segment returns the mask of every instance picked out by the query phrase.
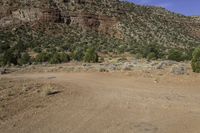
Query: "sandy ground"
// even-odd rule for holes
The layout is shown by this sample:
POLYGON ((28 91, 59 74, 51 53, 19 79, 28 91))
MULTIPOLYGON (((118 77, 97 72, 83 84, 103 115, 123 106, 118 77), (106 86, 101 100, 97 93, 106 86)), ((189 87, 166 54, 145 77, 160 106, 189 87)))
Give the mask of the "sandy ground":
POLYGON ((200 133, 200 75, 196 74, 178 76, 167 74, 147 74, 136 72, 131 74, 119 73, 99 73, 92 72, 90 73, 45 73, 23 74, 12 74, 1 76, 0 89, 1 98, 0 103, 0 113, 5 114, 0 116, 0 133, 200 133), (49 86, 59 91, 59 93, 52 95, 42 95, 43 89, 49 87, 44 86, 49 86), (9 94, 14 90, 15 94, 9 94))

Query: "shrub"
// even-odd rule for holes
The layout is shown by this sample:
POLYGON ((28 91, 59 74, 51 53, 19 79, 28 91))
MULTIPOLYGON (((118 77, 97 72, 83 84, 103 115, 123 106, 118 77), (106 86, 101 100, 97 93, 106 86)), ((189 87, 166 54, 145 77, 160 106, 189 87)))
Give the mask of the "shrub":
POLYGON ((60 58, 59 56, 60 62, 69 62, 70 60, 70 56, 68 54, 64 53, 60 53, 60 58))
POLYGON ((178 61, 178 62, 186 60, 184 58, 184 57, 183 53, 181 51, 175 50, 170 50, 168 55, 168 59, 171 60, 178 61))
POLYGON ((86 62, 93 63, 98 62, 98 55, 95 50, 94 48, 88 48, 85 53, 84 58, 85 63, 86 62))
POLYGON ((2 53, 9 49, 10 48, 9 44, 5 44, 1 43, 0 46, 0 53, 2 53))
POLYGON ((15 65, 17 65, 17 59, 14 55, 12 50, 8 49, 10 50, 5 51, 1 57, 2 57, 1 60, 1 64, 2 66, 14 64, 15 65))
POLYGON ((83 60, 84 54, 83 50, 84 49, 78 48, 73 52, 72 56, 74 60, 78 61, 82 61, 83 60))
POLYGON ((200 48, 196 48, 193 53, 192 56, 192 60, 191 65, 194 73, 195 72, 200 73, 200 48))
POLYGON ((49 63, 52 64, 56 64, 61 63, 60 59, 60 55, 57 53, 56 53, 49 59, 49 63))
POLYGON ((127 47, 126 45, 120 45, 117 49, 119 53, 124 53, 126 51, 127 47))
POLYGON ((163 56, 158 47, 156 46, 158 45, 149 44, 151 45, 146 45, 148 46, 144 47, 142 53, 143 57, 149 59, 149 58, 156 59, 161 58, 163 56))
POLYGON ((39 53, 43 50, 39 47, 35 47, 33 50, 34 52, 39 53))
POLYGON ((50 59, 50 55, 48 53, 44 52, 41 53, 36 56, 36 61, 39 62, 46 62, 50 59))
POLYGON ((66 53, 57 53, 53 54, 54 55, 50 58, 49 63, 52 64, 57 64, 65 62, 69 62, 70 60, 69 54, 68 56, 66 53))
POLYGON ((184 59, 188 60, 192 60, 192 56, 194 49, 190 49, 188 50, 183 54, 184 58, 184 59))
POLYGON ((30 62, 31 58, 27 52, 25 53, 24 53, 20 56, 22 57, 18 59, 18 64, 20 65, 27 64, 31 62, 31 60, 30 62))
POLYGON ((153 60, 157 59, 156 54, 154 52, 150 52, 147 56, 147 60, 153 60))
POLYGON ((56 64, 65 62, 69 62, 70 60, 70 59, 69 55, 63 52, 61 53, 55 52, 52 54, 44 52, 43 52, 39 54, 38 54, 36 58, 36 62, 41 62, 39 63, 44 62, 49 62, 51 64, 56 64))

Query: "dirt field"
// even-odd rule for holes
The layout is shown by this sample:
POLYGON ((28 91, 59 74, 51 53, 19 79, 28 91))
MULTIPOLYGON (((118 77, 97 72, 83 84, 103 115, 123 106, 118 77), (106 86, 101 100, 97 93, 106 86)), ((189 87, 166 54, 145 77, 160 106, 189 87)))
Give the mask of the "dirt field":
POLYGON ((200 75, 196 74, 182 75, 163 74, 158 72, 153 73, 135 72, 129 73, 115 72, 111 73, 89 72, 70 73, 64 72, 60 73, 55 73, 9 74, 0 77, 0 133, 200 133, 200 75))

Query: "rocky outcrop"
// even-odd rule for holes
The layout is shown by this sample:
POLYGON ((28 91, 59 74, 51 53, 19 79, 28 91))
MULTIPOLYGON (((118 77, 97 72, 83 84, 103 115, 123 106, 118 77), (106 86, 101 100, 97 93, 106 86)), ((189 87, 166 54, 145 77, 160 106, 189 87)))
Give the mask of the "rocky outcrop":
POLYGON ((42 16, 43 15, 41 9, 37 8, 29 8, 25 9, 19 9, 15 11, 14 11, 11 13, 13 18, 15 18, 20 20, 24 22, 36 21, 40 20, 40 19, 42 16))
POLYGON ((72 26, 74 24, 80 25, 79 26, 82 28, 86 30, 94 30, 100 33, 106 34, 112 36, 119 38, 121 38, 123 37, 121 33, 118 28, 118 25, 121 23, 115 18, 113 18, 106 16, 97 15, 85 13, 71 13, 70 16, 72 26))
MULTIPOLYGON (((11 5, 4 6, 4 10, 2 7, 2 12, 0 12, 0 27, 10 27, 11 25, 15 26, 20 25, 24 23, 34 23, 34 24, 38 22, 47 23, 51 22, 52 23, 64 23, 68 25, 77 25, 83 29, 84 30, 93 30, 101 34, 103 34, 118 38, 120 39, 123 38, 122 32, 119 29, 120 22, 115 18, 113 17, 109 17, 105 15, 96 14, 87 12, 80 12, 68 10, 68 4, 78 4, 83 6, 88 4, 89 3, 94 3, 98 1, 92 0, 53 0, 50 2, 44 0, 38 2, 38 6, 36 6, 27 5, 27 1, 26 3, 20 2, 16 3, 15 6, 9 6, 11 5), (41 8, 41 5, 45 5, 44 8, 41 8), (16 8, 17 6, 18 4, 18 8, 16 8), (26 5, 24 6, 21 5, 26 5)), ((37 1, 33 1, 34 5, 36 5, 37 1)))
POLYGON ((57 9, 47 9, 42 11, 42 15, 40 19, 41 21, 46 22, 51 22, 60 23, 64 23, 65 21, 65 19, 63 15, 62 17, 61 11, 60 11, 57 9))

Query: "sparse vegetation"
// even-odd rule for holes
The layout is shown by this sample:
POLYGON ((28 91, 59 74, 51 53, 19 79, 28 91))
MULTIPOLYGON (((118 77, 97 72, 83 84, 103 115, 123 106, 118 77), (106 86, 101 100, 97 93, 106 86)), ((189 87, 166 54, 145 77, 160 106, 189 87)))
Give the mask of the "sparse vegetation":
POLYGON ((163 57, 162 52, 164 51, 160 51, 159 47, 156 45, 150 44, 152 45, 149 45, 145 46, 142 50, 142 54, 143 58, 147 58, 149 60, 153 60, 158 59, 163 57))
POLYGON ((184 61, 185 60, 182 52, 177 50, 170 50, 168 55, 168 59, 170 60, 179 61, 177 62, 184 61))
POLYGON ((39 53, 36 58, 36 62, 41 62, 39 63, 44 62, 48 62, 49 58, 50 60, 50 55, 48 53, 44 52, 40 53, 39 53))
POLYGON ((98 58, 99 58, 97 53, 94 48, 88 48, 85 53, 84 58, 84 60, 85 62, 94 63, 98 62, 98 58))
POLYGON ((192 65, 192 68, 194 72, 200 73, 200 48, 196 48, 193 53, 191 65, 192 65))
POLYGON ((64 53, 56 53, 58 52, 51 53, 43 52, 39 54, 38 54, 36 58, 36 62, 41 62, 39 63, 45 62, 49 62, 51 64, 65 63, 70 61, 70 58, 68 54, 64 53))

